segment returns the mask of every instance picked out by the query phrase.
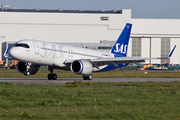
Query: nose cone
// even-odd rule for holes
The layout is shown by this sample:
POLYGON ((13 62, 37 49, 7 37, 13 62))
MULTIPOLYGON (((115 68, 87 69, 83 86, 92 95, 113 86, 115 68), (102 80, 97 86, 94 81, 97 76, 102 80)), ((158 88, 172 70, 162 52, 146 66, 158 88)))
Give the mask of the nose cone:
POLYGON ((17 50, 15 48, 11 48, 9 52, 9 53, 11 57, 16 59, 17 54, 17 50))

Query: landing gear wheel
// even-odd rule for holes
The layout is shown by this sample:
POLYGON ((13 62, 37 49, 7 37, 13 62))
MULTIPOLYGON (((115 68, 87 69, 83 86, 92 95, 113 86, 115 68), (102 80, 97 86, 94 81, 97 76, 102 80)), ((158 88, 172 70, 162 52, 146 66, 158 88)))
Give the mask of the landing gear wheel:
POLYGON ((30 74, 29 72, 26 73, 28 77, 30 74))
POLYGON ((52 80, 53 78, 53 74, 48 74, 48 80, 52 80))
POLYGON ((90 74, 91 75, 83 75, 83 80, 92 80, 93 78, 94 77, 90 74))
POLYGON ((50 80, 57 80, 57 74, 53 74, 53 69, 55 68, 51 67, 48 66, 48 70, 52 73, 49 73, 47 77, 49 81, 50 80))
POLYGON ((56 74, 52 74, 52 78, 53 80, 57 80, 57 75, 56 74))
POLYGON ((24 75, 26 76, 27 74, 25 71, 24 75))
POLYGON ((83 80, 87 80, 87 76, 83 75, 83 80))
POLYGON ((88 80, 92 80, 93 78, 93 76, 91 74, 87 76, 87 78, 88 80))
POLYGON ((48 80, 57 80, 57 74, 50 74, 52 73, 48 74, 48 80))
POLYGON ((31 74, 29 72, 25 72, 24 74, 25 76, 29 76, 31 74))

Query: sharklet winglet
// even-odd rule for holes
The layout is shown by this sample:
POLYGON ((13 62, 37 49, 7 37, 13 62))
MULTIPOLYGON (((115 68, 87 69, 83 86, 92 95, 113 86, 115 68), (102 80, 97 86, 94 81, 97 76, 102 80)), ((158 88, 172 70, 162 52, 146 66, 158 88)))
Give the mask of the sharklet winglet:
POLYGON ((10 46, 9 44, 4 54, 4 57, 7 59, 12 59, 12 58, 8 56, 10 46))
POLYGON ((171 57, 177 45, 176 44, 170 53, 168 57, 171 57))

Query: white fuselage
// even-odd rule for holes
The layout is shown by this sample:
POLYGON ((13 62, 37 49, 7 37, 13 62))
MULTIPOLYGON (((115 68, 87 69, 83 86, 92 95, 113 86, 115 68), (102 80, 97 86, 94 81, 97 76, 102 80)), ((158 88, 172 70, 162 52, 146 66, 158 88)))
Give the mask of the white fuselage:
MULTIPOLYGON (((64 63, 67 61, 65 60, 70 60, 87 59, 102 59, 108 57, 114 57, 114 54, 107 52, 100 51, 83 48, 81 48, 70 46, 60 44, 56 43, 52 43, 43 41, 33 40, 22 40, 17 42, 20 43, 24 43, 28 44, 30 48, 14 47, 11 48, 11 53, 13 50, 13 58, 20 60, 18 61, 26 62, 30 62, 35 64, 53 66, 57 66, 61 68, 66 67, 64 63)), ((93 71, 97 71, 107 66, 105 65, 106 66, 101 66, 98 70, 97 68, 93 68, 93 71)))

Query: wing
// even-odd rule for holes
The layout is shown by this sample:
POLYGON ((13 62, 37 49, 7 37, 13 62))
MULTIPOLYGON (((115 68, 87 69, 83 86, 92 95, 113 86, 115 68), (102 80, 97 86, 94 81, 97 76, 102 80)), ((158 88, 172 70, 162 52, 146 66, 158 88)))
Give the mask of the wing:
MULTIPOLYGON (((166 59, 165 57, 163 58, 148 58, 132 57, 114 57, 116 58, 111 58, 95 59, 85 59, 88 61, 93 64, 94 68, 95 67, 106 65, 110 65, 112 64, 117 67, 118 67, 118 64, 120 64, 134 63, 138 64, 142 62, 145 62, 145 60, 160 59, 166 59)), ((66 64, 71 63, 75 60, 71 59, 68 59, 70 60, 66 60, 64 63, 66 64)))
MULTIPOLYGON (((176 44, 173 49, 168 56, 169 57, 159 57, 149 58, 133 57, 116 57, 110 58, 94 59, 84 59, 90 62, 90 64, 91 62, 93 66, 98 68, 99 66, 108 65, 112 65, 112 64, 117 67, 118 67, 118 64, 122 64, 133 63, 138 64, 142 62, 145 62, 145 60, 161 59, 166 59, 172 56, 173 53, 176 47, 176 44)), ((71 63, 75 60, 71 59, 68 59, 70 60, 66 60, 64 63, 66 64, 71 63)))
POLYGON ((116 58, 112 58, 98 59, 93 59, 89 61, 95 66, 100 66, 113 64, 114 66, 118 67, 118 64, 123 64, 134 63, 138 64, 142 62, 145 62, 145 60, 158 59, 160 58, 147 58, 133 57, 118 57, 116 58))

